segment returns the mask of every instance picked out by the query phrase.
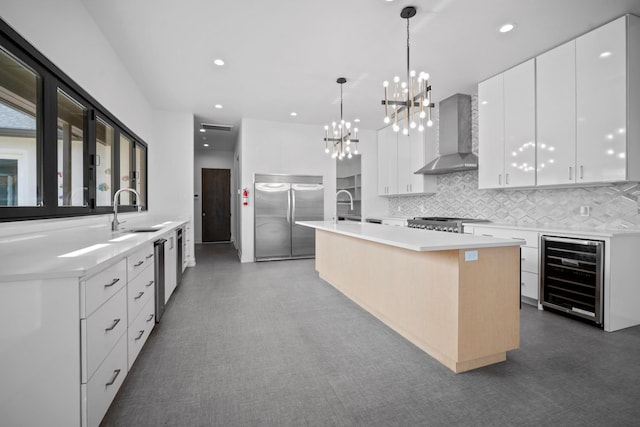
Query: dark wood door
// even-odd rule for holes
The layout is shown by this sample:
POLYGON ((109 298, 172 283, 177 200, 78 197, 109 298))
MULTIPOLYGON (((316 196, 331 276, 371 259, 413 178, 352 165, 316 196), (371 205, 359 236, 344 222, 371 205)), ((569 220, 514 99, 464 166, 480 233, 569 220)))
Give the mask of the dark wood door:
POLYGON ((210 242, 231 241, 231 232, 230 221, 231 217, 230 208, 230 170, 226 169, 202 169, 202 242, 210 242))

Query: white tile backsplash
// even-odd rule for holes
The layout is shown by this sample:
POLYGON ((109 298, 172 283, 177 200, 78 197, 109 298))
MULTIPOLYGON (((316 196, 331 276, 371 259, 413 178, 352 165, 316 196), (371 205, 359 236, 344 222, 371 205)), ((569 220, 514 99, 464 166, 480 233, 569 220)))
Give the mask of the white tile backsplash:
MULTIPOLYGON (((533 225, 538 226, 551 225, 566 228, 619 229, 628 228, 640 228, 640 218, 638 202, 640 187, 637 182, 593 187, 577 187, 553 189, 493 190, 478 190, 478 171, 469 171, 442 175, 438 176, 438 192, 432 195, 389 197, 389 214, 409 217, 418 216, 444 216, 488 219, 494 222, 522 225, 533 225), (590 216, 581 216, 581 206, 590 206, 590 216)), ((472 95, 472 136, 473 152, 478 153, 478 122, 477 95, 472 95)), ((438 114, 433 114, 435 126, 438 126, 438 114)))

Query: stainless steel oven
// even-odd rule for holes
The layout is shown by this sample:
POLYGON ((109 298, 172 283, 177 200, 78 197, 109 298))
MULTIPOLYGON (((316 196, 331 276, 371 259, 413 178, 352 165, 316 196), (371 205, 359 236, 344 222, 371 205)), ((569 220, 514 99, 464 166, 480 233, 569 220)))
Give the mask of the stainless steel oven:
POLYGON ((603 326, 603 291, 602 287, 604 275, 604 241, 542 235, 541 240, 541 273, 540 288, 541 302, 543 306, 575 316, 593 321, 596 325, 603 326))

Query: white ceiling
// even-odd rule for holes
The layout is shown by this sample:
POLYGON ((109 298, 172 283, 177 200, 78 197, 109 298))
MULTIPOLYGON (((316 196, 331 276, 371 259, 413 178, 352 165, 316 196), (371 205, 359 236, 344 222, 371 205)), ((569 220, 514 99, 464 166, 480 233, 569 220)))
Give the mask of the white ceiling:
POLYGON ((208 131, 204 134, 195 131, 195 148, 200 151, 204 142, 211 143, 209 149, 232 149, 242 117, 294 123, 323 125, 339 117, 339 86, 335 79, 343 76, 348 80, 344 87, 344 119, 361 118, 360 128, 377 129, 383 126, 382 82, 406 73, 406 20, 400 18, 401 8, 411 5, 416 6, 417 14, 411 21, 411 68, 430 73, 434 100, 438 101, 456 93, 476 93, 478 82, 626 13, 640 14, 640 0, 248 0, 82 0, 91 15, 121 58, 130 73, 154 108, 194 112, 196 131, 202 122, 233 125, 234 132, 208 131), (506 22, 516 22, 517 30, 507 34, 498 34, 497 27, 506 22), (223 58, 227 65, 219 67, 212 63, 215 58, 223 58), (215 109, 214 104, 222 104, 224 109, 215 109), (298 117, 289 116, 294 110, 298 117))

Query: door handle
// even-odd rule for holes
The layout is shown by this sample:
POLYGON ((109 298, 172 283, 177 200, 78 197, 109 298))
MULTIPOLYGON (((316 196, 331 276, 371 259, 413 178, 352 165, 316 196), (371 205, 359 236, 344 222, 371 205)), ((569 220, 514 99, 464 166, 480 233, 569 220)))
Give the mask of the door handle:
POLYGON ((294 223, 295 221, 295 215, 296 205, 295 196, 295 192, 292 188, 291 191, 292 198, 291 217, 291 222, 294 223))
POLYGON ((291 211, 291 190, 288 190, 287 195, 288 202, 288 206, 286 215, 287 223, 290 223, 291 221, 290 215, 291 211))

